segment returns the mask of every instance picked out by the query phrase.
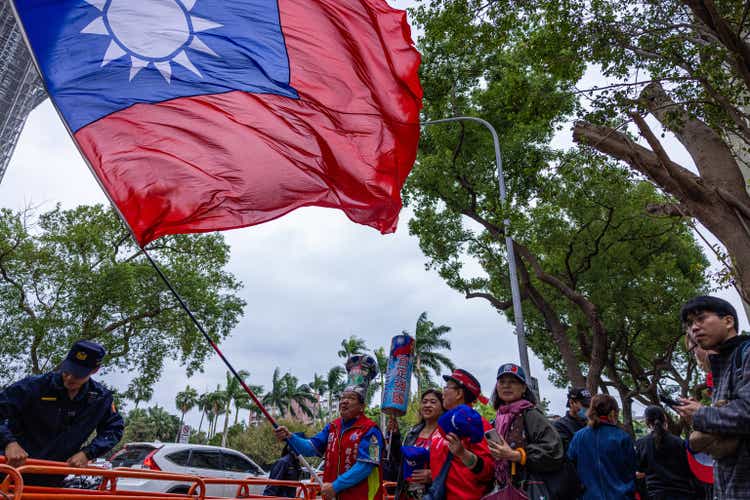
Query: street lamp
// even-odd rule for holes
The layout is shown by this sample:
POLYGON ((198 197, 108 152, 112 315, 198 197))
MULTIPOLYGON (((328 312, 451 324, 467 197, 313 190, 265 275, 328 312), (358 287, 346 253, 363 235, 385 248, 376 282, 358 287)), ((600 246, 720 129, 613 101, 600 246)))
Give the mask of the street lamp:
MULTIPOLYGON (((520 362, 522 367, 533 390, 538 395, 538 389, 534 379, 532 379, 529 365, 528 352, 524 328, 520 291, 517 275, 515 255, 513 241, 509 233, 510 220, 506 217, 503 221, 505 232, 505 238, 513 307, 520 362)), ((506 187, 503 174, 501 154, 498 136, 494 127, 488 122, 480 118, 467 116, 460 116, 448 118, 421 122, 421 126, 460 121, 472 121, 484 125, 491 133, 493 139, 500 199, 504 206, 506 202, 506 187)))

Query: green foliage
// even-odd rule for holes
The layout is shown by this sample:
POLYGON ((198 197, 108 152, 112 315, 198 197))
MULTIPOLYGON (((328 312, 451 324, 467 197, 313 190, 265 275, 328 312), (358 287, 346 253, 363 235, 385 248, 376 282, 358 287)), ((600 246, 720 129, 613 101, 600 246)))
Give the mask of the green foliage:
POLYGON ((422 80, 426 93, 425 115, 429 120, 454 115, 481 116, 493 124, 499 133, 509 201, 500 202, 492 142, 487 130, 474 124, 438 125, 425 129, 418 161, 406 183, 404 197, 416 214, 409 225, 427 259, 427 268, 435 270, 448 285, 469 298, 482 297, 512 320, 503 220, 508 219, 516 246, 529 344, 560 387, 591 374, 593 386, 611 385, 623 396, 648 404, 656 400, 656 387, 671 378, 679 385, 687 385, 695 373, 680 344, 679 307, 686 299, 705 290, 707 262, 686 224, 679 220, 647 216, 645 206, 670 201, 645 181, 585 150, 557 151, 548 145, 556 129, 578 109, 574 88, 585 66, 571 40, 578 34, 572 21, 550 24, 547 12, 522 7, 527 4, 563 7, 554 2, 485 2, 463 0, 433 1, 415 9, 415 15, 425 35, 419 40, 423 55, 422 80))
MULTIPOLYGON (((228 446, 244 453, 266 469, 281 456, 284 444, 276 440, 271 425, 265 422, 260 425, 247 428, 239 432, 229 432, 228 446)), ((309 426, 294 420, 281 419, 278 423, 285 426, 292 432, 304 432, 308 438, 321 430, 322 426, 309 426)), ((315 465, 320 460, 313 457, 309 461, 315 465)))
POLYGON ((341 340, 341 349, 337 353, 338 357, 342 358, 346 360, 351 356, 357 354, 363 354, 367 349, 366 343, 363 339, 358 337, 352 334, 348 339, 341 340))
POLYGON ((317 398, 308 385, 304 384, 299 385, 299 379, 287 372, 282 376, 278 367, 274 371, 272 379, 271 389, 263 398, 263 404, 268 405, 277 409, 281 415, 292 417, 298 417, 300 412, 309 417, 314 417, 313 413, 310 408, 311 404, 317 401, 317 398))
MULTIPOLYGON (((59 207, 41 214, 25 211, 0 210, 0 363, 0 380, 8 380, 22 373, 40 373, 54 368, 62 359, 73 342, 81 338, 99 341, 108 351, 102 371, 119 370, 137 374, 130 386, 137 400, 149 400, 151 385, 159 378, 166 360, 177 360, 186 367, 188 375, 200 369, 211 349, 178 305, 113 211, 96 204, 64 211, 59 207)), ((242 314, 244 301, 235 295, 242 283, 225 270, 229 257, 229 248, 220 234, 166 236, 150 245, 149 251, 209 331, 220 341, 228 335, 242 314)))
POLYGON ((167 412, 165 409, 157 405, 146 409, 135 409, 130 411, 125 418, 125 430, 119 446, 132 442, 150 442, 154 441, 169 442, 174 442, 178 433, 180 424, 180 418, 167 412))
MULTIPOLYGON (((455 367, 451 360, 439 351, 446 350, 451 351, 451 343, 443 337, 450 332, 451 328, 445 325, 436 326, 427 316, 427 312, 422 312, 417 320, 415 328, 415 348, 414 352, 415 362, 414 375, 417 380, 417 398, 427 388, 435 385, 430 374, 430 370, 439 377, 444 368, 451 372, 455 367)), ((408 334, 405 330, 403 333, 408 334)))

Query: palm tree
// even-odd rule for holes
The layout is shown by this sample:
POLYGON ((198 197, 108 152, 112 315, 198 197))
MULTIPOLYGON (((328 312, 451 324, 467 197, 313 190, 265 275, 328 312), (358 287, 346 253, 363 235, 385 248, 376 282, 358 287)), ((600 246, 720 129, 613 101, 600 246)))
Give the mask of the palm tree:
MULTIPOLYGON (((176 394, 175 401, 177 409, 181 412, 180 423, 180 430, 182 429, 185 414, 198 404, 198 396, 197 391, 188 385, 185 390, 176 394)), ((176 443, 179 439, 180 431, 179 430, 176 439, 176 443)))
POLYGON ((197 407, 201 412, 201 416, 197 433, 201 433, 204 418, 207 414, 208 410, 208 399, 209 393, 203 393, 198 397, 197 402, 197 407))
MULTIPOLYGON (((239 410, 242 409, 249 410, 256 413, 261 413, 255 402, 251 400, 250 396, 244 390, 234 398, 235 407, 234 426, 238 423, 239 410)), ((262 399, 263 395, 263 386, 248 384, 248 386, 257 397, 262 399)))
POLYGON ((352 334, 348 339, 341 340, 341 345, 342 349, 338 351, 337 356, 346 360, 351 356, 357 354, 363 354, 367 349, 366 344, 364 340, 352 334))
MULTIPOLYGON (((225 404, 224 413, 225 415, 221 446, 225 448, 226 444, 229 417, 231 412, 231 404, 236 398, 245 393, 244 389, 236 377, 235 378, 231 372, 226 372, 226 386, 224 390, 225 398, 225 404)), ((240 370, 238 373, 239 377, 244 381, 250 374, 245 370, 240 370)))
POLYGON ((271 389, 263 398, 263 404, 277 409, 282 416, 289 403, 286 390, 286 382, 283 378, 287 375, 281 376, 279 367, 276 367, 272 376, 271 389))
MULTIPOLYGON (((381 347, 373 351, 377 362, 379 373, 379 383, 370 385, 378 385, 381 392, 381 409, 383 404, 385 386, 384 381, 388 363, 388 355, 384 347, 381 347)), ((381 410, 381 429, 385 429, 385 415, 381 410)))
POLYGON ((325 394, 327 390, 327 380, 323 377, 314 372, 314 377, 312 382, 308 384, 310 388, 316 396, 317 403, 318 409, 318 414, 317 418, 323 421, 323 411, 321 405, 321 399, 325 394))
POLYGON ((224 412, 226 396, 225 392, 221 390, 220 386, 218 384, 216 391, 209 393, 208 398, 208 412, 210 423, 208 438, 209 440, 216 434, 216 425, 218 421, 218 417, 224 412))
POLYGON ((439 376, 443 367, 454 370, 455 366, 449 358, 438 351, 451 349, 451 342, 442 337, 452 329, 448 326, 444 325, 435 326, 433 322, 427 319, 427 312, 422 312, 417 321, 415 331, 415 375, 417 379, 417 393, 421 396, 424 383, 429 385, 433 384, 430 374, 430 370, 439 376))
POLYGON ((339 396, 344 387, 344 383, 343 378, 345 374, 345 370, 340 366, 334 366, 327 372, 326 383, 328 390, 328 417, 330 418, 332 411, 332 404, 334 399, 339 396))
POLYGON ((308 404, 315 401, 315 396, 309 386, 305 384, 298 385, 298 378, 288 373, 283 377, 287 403, 287 415, 297 418, 298 416, 296 408, 300 409, 305 415, 312 418, 313 414, 308 404), (292 403, 296 403, 296 407, 292 403))

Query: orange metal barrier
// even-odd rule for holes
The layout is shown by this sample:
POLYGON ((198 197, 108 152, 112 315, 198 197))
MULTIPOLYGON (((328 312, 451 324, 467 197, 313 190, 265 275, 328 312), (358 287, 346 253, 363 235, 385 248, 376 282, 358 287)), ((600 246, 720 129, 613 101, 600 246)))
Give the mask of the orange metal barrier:
MULTIPOLYGON (((309 500, 314 499, 319 491, 319 486, 316 484, 310 484, 298 481, 278 480, 255 478, 248 478, 242 479, 214 478, 202 478, 206 485, 212 484, 239 485, 235 497, 239 499, 250 498, 263 498, 268 499, 273 497, 251 494, 248 487, 255 485, 266 486, 272 485, 293 487, 302 492, 302 496, 294 497, 309 500)), ((194 485, 187 493, 192 494, 195 487, 194 485)))
MULTIPOLYGON (((285 481, 257 478, 234 479, 222 478, 202 478, 197 476, 158 471, 126 468, 107 469, 96 467, 79 468, 71 467, 64 463, 44 460, 30 459, 23 466, 16 468, 8 466, 4 457, 0 456, 0 475, 7 475, 0 485, 0 497, 10 500, 142 500, 147 499, 212 500, 220 497, 206 496, 206 484, 234 484, 238 486, 235 499, 262 498, 268 500, 274 499, 250 493, 250 486, 259 485, 274 485, 296 487, 298 494, 297 499, 312 500, 320 493, 319 485, 313 482, 285 481), (24 485, 22 474, 101 476, 102 482, 98 490, 74 489, 24 485), (138 478, 171 481, 181 481, 192 484, 187 494, 118 490, 117 479, 121 477, 138 478)), ((392 500, 396 482, 384 482, 383 487, 386 492, 385 498, 392 500)))
POLYGON ((20 499, 23 493, 24 486, 22 477, 21 476, 16 469, 4 464, 0 464, 0 474, 6 474, 5 478, 0 485, 0 493, 9 499, 20 499))
POLYGON ((396 482, 384 481, 382 484, 384 492, 384 500, 395 500, 395 491, 397 484, 396 482))
POLYGON ((77 475, 100 476, 104 478, 99 490, 82 490, 40 487, 26 487, 23 495, 19 500, 53 499, 78 500, 82 499, 91 500, 96 497, 107 498, 116 497, 120 500, 141 500, 145 497, 156 498, 192 498, 198 500, 205 500, 205 483, 203 479, 196 476, 123 468, 114 469, 88 468, 76 468, 57 465, 25 465, 16 469, 19 474, 41 474, 64 475, 73 474, 77 475), (137 492, 125 490, 117 490, 117 477, 125 477, 175 481, 183 481, 195 484, 197 492, 190 496, 165 493, 137 492))

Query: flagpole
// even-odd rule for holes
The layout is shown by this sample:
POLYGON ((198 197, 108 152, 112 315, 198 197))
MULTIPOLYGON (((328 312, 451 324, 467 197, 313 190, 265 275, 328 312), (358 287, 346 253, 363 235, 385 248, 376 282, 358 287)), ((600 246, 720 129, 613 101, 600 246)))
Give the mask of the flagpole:
MULTIPOLYGON (((223 353, 215 342, 195 316, 184 300, 164 273, 145 248, 142 248, 143 253, 162 280, 176 299, 182 308, 188 315, 191 320, 227 367, 245 391, 253 401, 275 430, 280 426, 246 383, 223 353)), ((318 484, 322 486, 323 482, 314 469, 301 454, 298 454, 290 444, 289 447, 290 453, 298 459, 303 466, 310 472, 311 476, 318 484)))
MULTIPOLYGON (((516 261, 513 240, 509 233, 510 221, 507 215, 503 220, 511 292, 520 362, 532 387, 538 399, 538 388, 533 385, 529 363, 527 342, 524 328, 520 289, 517 276, 516 261)), ((487 128, 492 135, 494 147, 496 167, 500 199, 504 206, 506 202, 507 196, 502 163, 501 152, 498 135, 494 127, 484 119, 468 116, 453 117, 422 122, 420 126, 463 121, 472 121, 480 124, 487 128)))

